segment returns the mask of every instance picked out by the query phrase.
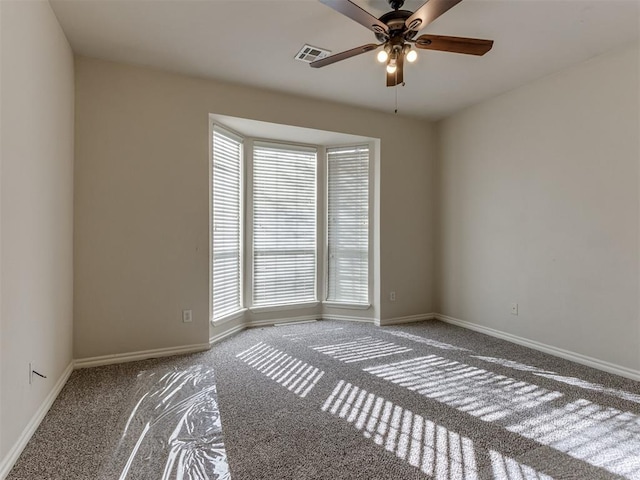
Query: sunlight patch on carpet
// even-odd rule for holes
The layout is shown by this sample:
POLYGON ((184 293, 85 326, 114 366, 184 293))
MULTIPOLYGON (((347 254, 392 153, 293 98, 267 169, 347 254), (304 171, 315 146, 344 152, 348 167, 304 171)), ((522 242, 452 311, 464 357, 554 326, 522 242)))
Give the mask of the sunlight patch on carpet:
POLYGON ((465 348, 423 337, 405 332, 399 331, 385 331, 383 332, 392 335, 419 343, 446 350, 467 351, 471 351, 465 348))
POLYGON ((331 335, 343 330, 342 326, 337 328, 327 329, 323 331, 319 332, 302 332, 298 333, 286 334, 282 335, 282 337, 292 341, 303 340, 320 336, 331 335))
POLYGON ((473 441, 441 426, 424 417, 365 390, 344 381, 339 381, 331 394, 324 403, 322 410, 343 419, 360 431, 364 437, 369 438, 376 444, 430 476, 440 479, 462 478, 471 480, 478 479, 478 474, 473 441))
POLYGON ((492 476, 494 480, 555 480, 550 476, 539 472, 527 465, 521 463, 512 458, 504 456, 504 455, 498 452, 491 450, 490 455, 492 466, 492 476))
POLYGON ((528 365, 518 362, 506 359, 493 357, 483 356, 477 355, 473 355, 470 357, 477 359, 490 363, 491 363, 521 371, 537 373, 553 373, 553 372, 541 369, 541 368, 528 365))
POLYGON ((629 392, 619 389, 607 387, 599 384, 594 383, 575 377, 566 376, 558 374, 552 371, 545 370, 513 361, 499 358, 473 355, 472 357, 488 362, 496 364, 521 371, 530 372, 537 376, 557 381, 569 385, 610 395, 629 401, 640 404, 640 395, 629 392))
POLYGON ((636 414, 598 405, 583 399, 576 400, 566 399, 562 393, 545 389, 536 385, 433 355, 364 369, 365 371, 427 397, 438 401, 486 421, 495 422, 510 431, 617 475, 623 475, 628 478, 640 479, 640 420, 636 414))
POLYGON ((486 421, 493 421, 534 408, 561 397, 562 393, 548 390, 532 384, 458 362, 433 355, 363 369, 367 372, 430 398, 437 400, 464 412, 486 421))
POLYGON ((342 362, 349 363, 358 362, 409 352, 413 349, 388 342, 382 341, 369 337, 364 337, 352 341, 335 344, 315 346, 310 347, 314 350, 327 355, 342 362))
POLYGON ((506 429, 565 453, 577 459, 585 461, 592 465, 603 468, 615 474, 640 480, 640 416, 629 412, 624 412, 614 408, 601 406, 584 399, 579 399, 557 408, 546 410, 537 414, 533 412, 526 420, 506 426, 506 429))
POLYGON ((262 342, 260 342, 250 348, 236 355, 236 357, 265 375, 298 396, 304 398, 310 392, 320 379, 324 376, 325 372, 262 342))

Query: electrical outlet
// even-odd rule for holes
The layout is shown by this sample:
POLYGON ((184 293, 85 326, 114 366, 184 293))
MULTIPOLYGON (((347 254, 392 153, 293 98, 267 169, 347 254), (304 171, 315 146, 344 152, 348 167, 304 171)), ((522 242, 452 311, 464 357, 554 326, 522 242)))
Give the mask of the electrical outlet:
POLYGON ((192 310, 183 310, 182 313, 182 319, 183 323, 188 323, 192 322, 192 310))
POLYGON ((511 306, 511 314, 517 316, 518 314, 518 303, 512 303, 511 306))
POLYGON ((396 293, 395 291, 391 291, 389 295, 389 298, 391 302, 395 302, 396 300, 396 293))

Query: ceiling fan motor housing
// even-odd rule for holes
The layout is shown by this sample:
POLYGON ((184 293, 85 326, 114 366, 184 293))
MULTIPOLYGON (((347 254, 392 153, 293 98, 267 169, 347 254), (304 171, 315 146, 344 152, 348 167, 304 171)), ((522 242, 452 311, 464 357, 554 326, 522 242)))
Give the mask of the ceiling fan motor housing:
POLYGON ((405 21, 414 13, 406 10, 394 10, 383 15, 378 19, 389 27, 389 34, 381 33, 375 33, 377 39, 381 42, 385 42, 394 38, 395 37, 400 37, 404 39, 411 39, 416 35, 417 31, 406 29, 405 21))

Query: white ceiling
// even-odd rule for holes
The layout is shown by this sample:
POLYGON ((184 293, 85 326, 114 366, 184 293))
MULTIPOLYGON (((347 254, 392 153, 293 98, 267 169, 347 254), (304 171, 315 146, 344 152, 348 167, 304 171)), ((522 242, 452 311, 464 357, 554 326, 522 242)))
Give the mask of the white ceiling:
MULTIPOLYGON (((49 0, 75 52, 83 55, 158 68, 166 70, 356 105, 390 112, 394 110, 396 92, 400 114, 436 119, 475 103, 639 39, 639 0, 464 0, 420 32, 491 39, 495 41, 493 49, 484 57, 420 50, 418 62, 405 67, 405 87, 386 88, 384 67, 376 62, 374 53, 367 53, 321 69, 314 69, 292 58, 304 43, 328 49, 335 53, 375 41, 374 33, 314 0, 49 0)), ((359 5, 377 16, 389 10, 385 0, 355 0, 359 5)), ((413 11, 423 4, 423 0, 407 0, 404 8, 413 11)))

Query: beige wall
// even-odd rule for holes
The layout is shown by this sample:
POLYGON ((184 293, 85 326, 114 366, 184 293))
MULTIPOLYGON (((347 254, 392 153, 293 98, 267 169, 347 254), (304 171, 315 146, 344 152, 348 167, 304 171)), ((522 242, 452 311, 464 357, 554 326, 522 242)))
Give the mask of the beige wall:
MULTIPOLYGON (((2 85, 2 58, 3 54, 2 31, 2 20, 3 2, 0 1, 0 348, 2 345, 3 338, 2 317, 2 290, 1 286, 2 272, 2 217, 1 213, 2 209, 2 147, 3 142, 2 117, 2 96, 3 92, 2 85)), ((5 456, 5 450, 2 432, 3 430, 2 399, 3 395, 2 354, 0 351, 0 464, 2 464, 5 456)))
POLYGON ((1 145, 0 218, 1 222, 0 257, 0 288, 2 300, 0 311, 1 348, 0 353, 1 404, 0 464, 72 360, 72 297, 73 119, 74 85, 72 52, 47 1, 17 2, 2 0, 1 31, 1 145), (36 380, 30 387, 28 380, 28 365, 31 360, 49 378, 36 380))
POLYGON ((436 180, 439 187, 437 203, 437 308, 440 313, 637 370, 640 366, 639 271, 639 108, 640 104, 639 53, 637 45, 597 58, 468 109, 439 124, 440 149, 436 180), (519 316, 510 315, 510 303, 519 302, 519 316))
POLYGON ((433 164, 431 126, 426 122, 355 108, 87 58, 76 57, 75 274, 75 354, 78 358, 209 342, 208 219, 209 212, 208 165, 208 113, 213 113, 377 138, 381 139, 379 273, 381 298, 376 302, 374 316, 384 319, 432 312, 432 192, 425 186, 431 178, 433 164), (193 309, 194 323, 182 324, 180 311, 186 308, 193 309), (397 291, 398 302, 387 302, 389 290, 397 291))

